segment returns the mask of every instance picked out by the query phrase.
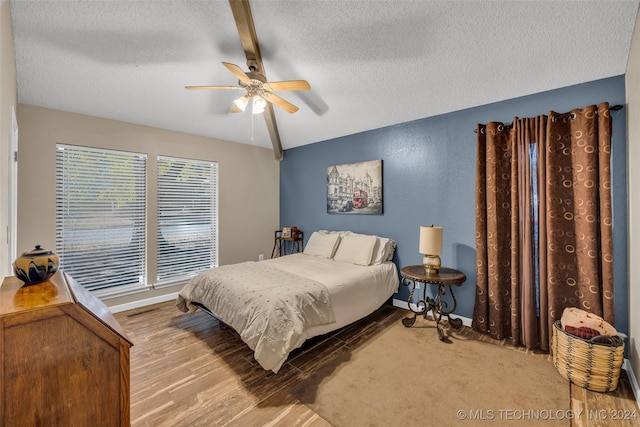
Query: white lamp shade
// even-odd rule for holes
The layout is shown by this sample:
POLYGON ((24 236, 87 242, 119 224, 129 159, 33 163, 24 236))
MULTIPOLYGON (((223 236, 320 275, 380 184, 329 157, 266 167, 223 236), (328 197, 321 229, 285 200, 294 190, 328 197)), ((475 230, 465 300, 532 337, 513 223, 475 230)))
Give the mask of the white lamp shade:
POLYGON ((234 104, 242 111, 244 112, 248 104, 248 101, 245 94, 245 96, 243 96, 234 100, 234 104))
POLYGON ((437 255, 441 254, 442 250, 442 239, 443 229, 442 227, 426 226, 420 226, 420 233, 419 252, 423 254, 433 255, 437 255))
POLYGON ((266 101, 262 98, 258 96, 254 96, 253 99, 253 108, 252 113, 255 114, 260 114, 264 112, 266 105, 266 101))

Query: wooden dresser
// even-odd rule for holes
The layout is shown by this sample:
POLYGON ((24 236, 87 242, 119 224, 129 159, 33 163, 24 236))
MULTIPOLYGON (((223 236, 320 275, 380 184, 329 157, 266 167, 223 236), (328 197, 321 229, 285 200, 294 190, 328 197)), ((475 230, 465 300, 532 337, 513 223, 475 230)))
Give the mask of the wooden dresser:
POLYGON ((59 271, 49 280, 39 284, 26 286, 16 277, 5 278, 0 289, 0 379, 0 426, 45 426, 49 427, 96 426, 130 426, 130 374, 129 355, 131 343, 122 329, 105 305, 63 272, 59 271))

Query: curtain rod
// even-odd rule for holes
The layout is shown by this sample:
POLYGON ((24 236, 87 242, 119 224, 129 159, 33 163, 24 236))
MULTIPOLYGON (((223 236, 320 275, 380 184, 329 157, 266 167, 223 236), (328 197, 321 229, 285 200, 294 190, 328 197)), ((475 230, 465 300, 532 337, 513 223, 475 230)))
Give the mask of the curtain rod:
MULTIPOLYGON (((567 113, 554 117, 554 119, 560 119, 570 117, 572 117, 574 113, 567 113)), ((617 111, 622 109, 625 107, 622 105, 614 105, 609 108, 609 110, 617 111)), ((503 126, 511 126, 512 122, 507 124, 503 126)), ((503 130, 499 128, 503 125, 500 125, 498 129, 499 131, 503 130)), ((477 133, 477 129, 474 129, 474 133, 477 133)))

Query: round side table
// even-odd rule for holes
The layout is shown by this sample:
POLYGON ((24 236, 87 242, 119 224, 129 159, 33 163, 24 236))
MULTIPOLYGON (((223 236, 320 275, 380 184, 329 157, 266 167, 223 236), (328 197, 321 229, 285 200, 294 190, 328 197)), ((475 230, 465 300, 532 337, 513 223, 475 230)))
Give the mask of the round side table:
POLYGON ((455 311, 457 303, 452 286, 460 286, 465 282, 466 276, 461 272, 454 269, 444 267, 435 272, 430 272, 422 265, 412 265, 401 268, 402 284, 405 286, 411 286, 408 301, 409 308, 414 315, 402 319, 404 327, 410 327, 414 325, 416 320, 417 315, 423 315, 426 320, 427 314, 431 311, 435 321, 438 335, 441 341, 445 341, 445 336, 440 324, 442 317, 446 316, 449 322, 454 328, 459 329, 462 325, 462 320, 458 318, 451 318, 449 315, 455 311), (424 283, 422 294, 422 299, 416 302, 417 309, 414 309, 411 304, 415 290, 419 287, 418 283, 424 283), (438 286, 437 292, 435 298, 428 297, 426 292, 427 284, 436 285, 438 286), (447 294, 447 289, 452 298, 452 305, 449 309, 449 303, 442 298, 447 294))

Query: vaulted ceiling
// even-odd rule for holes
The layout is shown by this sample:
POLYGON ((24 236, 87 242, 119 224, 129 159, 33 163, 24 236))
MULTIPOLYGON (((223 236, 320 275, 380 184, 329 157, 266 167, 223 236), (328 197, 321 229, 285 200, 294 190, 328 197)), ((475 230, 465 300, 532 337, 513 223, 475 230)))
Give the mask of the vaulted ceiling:
MULTIPOLYGON (((269 81, 304 79, 311 85, 311 91, 276 93, 300 108, 294 115, 274 107, 283 149, 290 148, 453 111, 594 80, 624 74, 640 0, 564 1, 408 1, 250 0, 250 4, 266 76, 269 81)), ((270 148, 271 143, 264 119, 249 112, 230 114, 232 102, 243 93, 234 90, 186 91, 185 85, 238 85, 238 80, 221 62, 230 62, 249 70, 228 0, 170 1, 11 0, 19 102, 270 148)))

